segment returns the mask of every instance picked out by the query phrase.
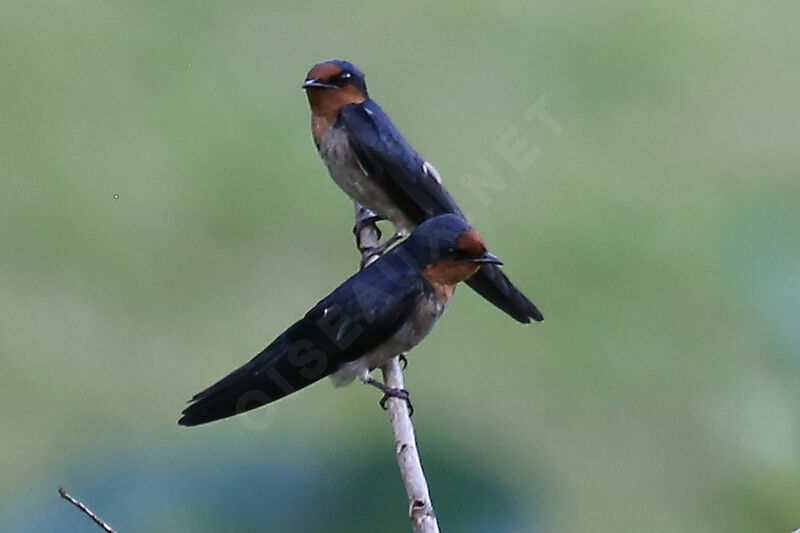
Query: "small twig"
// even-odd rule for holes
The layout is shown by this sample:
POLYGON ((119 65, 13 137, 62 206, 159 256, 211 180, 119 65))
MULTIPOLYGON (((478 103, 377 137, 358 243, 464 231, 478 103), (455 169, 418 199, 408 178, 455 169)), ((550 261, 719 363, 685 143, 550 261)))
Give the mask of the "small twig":
POLYGON ((61 497, 69 502, 80 510, 85 514, 97 525, 108 533, 117 533, 109 525, 84 504, 80 501, 68 494, 63 487, 59 487, 58 492, 61 497))
MULTIPOLYGON (((409 503, 409 515, 412 522, 412 528, 415 533, 438 533, 439 528, 430 497, 428 485, 422 467, 413 426, 405 400, 390 397, 387 403, 387 410, 394 437, 398 464, 407 492, 409 503)), ((398 357, 394 357, 385 365, 381 369, 385 384, 390 387, 398 389, 404 389, 404 379, 398 357)))
MULTIPOLYGON (((439 528, 431 500, 427 482, 422 467, 413 426, 406 401, 391 396, 387 402, 387 412, 394 436, 396 456, 401 476, 407 492, 409 505, 409 515, 414 533, 439 533, 439 528)), ((355 209, 356 231, 356 244, 362 255, 362 268, 379 258, 373 251, 379 245, 380 233, 374 222, 374 214, 356 203, 355 209)), ((404 390, 404 380, 398 354, 381 368, 385 386, 404 390)))

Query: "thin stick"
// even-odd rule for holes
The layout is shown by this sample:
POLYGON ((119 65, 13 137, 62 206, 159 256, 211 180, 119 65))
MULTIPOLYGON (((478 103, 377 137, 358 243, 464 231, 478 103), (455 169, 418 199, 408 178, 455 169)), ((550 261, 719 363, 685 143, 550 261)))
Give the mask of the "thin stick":
POLYGON ((80 501, 68 494, 63 487, 59 487, 58 492, 60 496, 71 503, 85 514, 97 525, 108 533, 117 533, 109 525, 84 504, 80 501))
MULTIPOLYGON (((409 505, 409 515, 414 533, 439 533, 439 528, 432 504, 426 479, 422 467, 414 430, 406 402, 400 398, 390 397, 387 402, 387 412, 394 436, 396 456, 401 476, 407 492, 409 505)), ((362 268, 379 258, 372 250, 379 244, 380 233, 374 222, 374 214, 356 203, 355 209, 356 231, 356 244, 362 255, 362 268)), ((381 368, 385 386, 404 390, 404 380, 398 357, 394 357, 381 368)))

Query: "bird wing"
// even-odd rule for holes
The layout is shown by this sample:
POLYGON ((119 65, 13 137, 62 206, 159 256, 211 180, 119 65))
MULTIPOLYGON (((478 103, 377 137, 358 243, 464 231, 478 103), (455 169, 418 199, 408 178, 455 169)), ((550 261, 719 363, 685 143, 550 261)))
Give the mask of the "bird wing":
MULTIPOLYGON (((418 224, 431 217, 446 213, 456 214, 465 217, 449 193, 443 186, 436 170, 419 156, 393 124, 391 120, 373 100, 361 104, 353 104, 343 107, 339 116, 339 124, 346 129, 351 147, 364 168, 399 206, 408 217, 418 224)), ((486 299, 521 323, 543 320, 542 314, 530 300, 513 285, 497 265, 484 265, 479 272, 466 282, 486 299)))
POLYGON ((362 104, 353 104, 343 107, 338 118, 339 125, 345 128, 351 146, 363 167, 398 205, 408 217, 418 224, 431 217, 447 213, 452 213, 464 217, 460 209, 448 191, 442 186, 440 178, 434 167, 422 159, 399 132, 390 119, 374 101, 370 100, 362 104))
POLYGON ((250 361, 216 383, 194 396, 179 421, 180 425, 192 426, 235 415, 269 403, 305 387, 332 373, 343 364, 369 353, 393 335, 413 310, 422 295, 422 278, 409 268, 393 268, 390 262, 383 261, 388 255, 349 279, 316 305, 301 319, 295 323, 250 361))
POLYGON ((490 264, 481 265, 480 270, 466 281, 469 286, 494 305, 524 325, 532 320, 539 322, 545 319, 542 314, 533 302, 526 297, 520 290, 515 287, 499 266, 490 264))

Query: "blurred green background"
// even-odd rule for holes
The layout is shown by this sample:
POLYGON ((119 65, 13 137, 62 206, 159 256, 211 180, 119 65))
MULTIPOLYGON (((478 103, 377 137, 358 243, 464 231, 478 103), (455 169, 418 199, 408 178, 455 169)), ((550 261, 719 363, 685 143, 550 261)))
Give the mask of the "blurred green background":
POLYGON ((0 27, 0 531, 88 531, 94 526, 55 494, 62 484, 121 531, 408 531, 405 495, 395 467, 390 431, 375 391, 357 385, 335 391, 328 381, 246 416, 190 430, 175 425, 189 396, 244 362, 357 268, 350 203, 327 176, 310 141, 307 101, 299 86, 311 64, 330 57, 348 58, 365 70, 370 91, 416 148, 436 165, 450 190, 516 282, 545 311, 545 323, 522 328, 464 288, 436 330, 411 355, 406 381, 418 407, 414 418, 437 512, 444 531, 785 532, 800 526, 800 47, 798 2, 521 2, 410 2, 386 5, 349 2, 4 2, 0 27), (502 154, 509 143, 528 155, 523 164, 502 154), (547 120, 526 115, 535 104, 545 107, 547 120))

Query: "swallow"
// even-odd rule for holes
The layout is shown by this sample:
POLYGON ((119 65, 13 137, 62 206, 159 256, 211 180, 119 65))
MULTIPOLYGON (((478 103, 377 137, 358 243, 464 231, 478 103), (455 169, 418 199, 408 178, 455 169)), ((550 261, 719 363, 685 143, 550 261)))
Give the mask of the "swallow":
POLYGON ((338 386, 359 379, 382 390, 385 395, 408 399, 407 391, 389 388, 370 376, 370 372, 397 355, 411 350, 427 335, 448 306, 458 283, 467 279, 485 265, 501 265, 501 261, 487 251, 484 239, 462 218, 451 213, 429 219, 417 227, 409 237, 343 283, 279 336, 253 359, 192 398, 179 421, 183 426, 193 426, 229 417, 265 405, 299 390, 329 375, 338 386))
MULTIPOLYGON (((437 170, 416 152, 377 103, 369 97, 363 73, 352 63, 336 59, 314 64, 301 87, 306 91, 311 111, 312 137, 319 153, 332 178, 353 200, 375 213, 378 219, 389 219, 395 227, 395 234, 382 245, 382 251, 411 233, 415 227, 434 216, 448 214, 464 215, 445 187, 437 170)), ((519 291, 496 265, 486 264, 466 282, 483 297, 521 323, 543 320, 543 315, 529 299, 519 291)))

